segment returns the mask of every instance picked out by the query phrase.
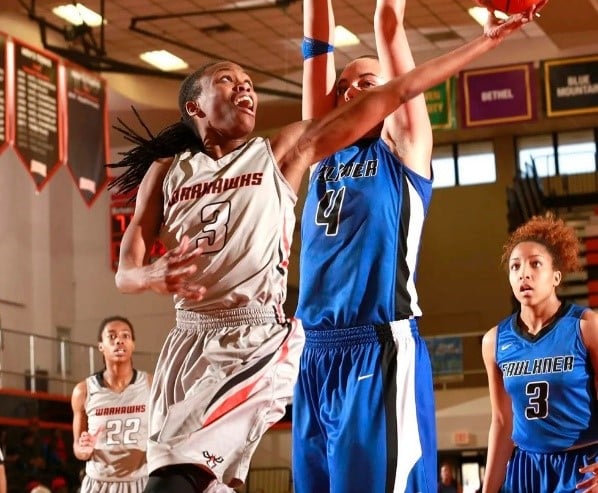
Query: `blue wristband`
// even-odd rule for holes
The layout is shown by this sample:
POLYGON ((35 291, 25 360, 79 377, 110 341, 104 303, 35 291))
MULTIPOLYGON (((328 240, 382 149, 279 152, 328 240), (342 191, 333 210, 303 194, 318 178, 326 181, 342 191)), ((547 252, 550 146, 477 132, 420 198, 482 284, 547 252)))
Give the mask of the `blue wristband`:
POLYGON ((320 40, 314 39, 307 37, 303 37, 302 48, 303 59, 306 60, 313 57, 329 53, 334 51, 334 46, 320 40))

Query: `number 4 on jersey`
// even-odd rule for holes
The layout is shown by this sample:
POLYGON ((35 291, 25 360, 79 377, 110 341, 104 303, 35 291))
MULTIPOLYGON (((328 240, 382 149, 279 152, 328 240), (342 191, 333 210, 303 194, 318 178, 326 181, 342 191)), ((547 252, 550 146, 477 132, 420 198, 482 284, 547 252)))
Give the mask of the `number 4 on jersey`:
POLYGON ((326 236, 335 236, 338 232, 340 221, 340 213, 345 193, 345 187, 343 187, 338 190, 327 190, 325 194, 319 202, 316 215, 316 224, 322 226, 326 226, 326 236))

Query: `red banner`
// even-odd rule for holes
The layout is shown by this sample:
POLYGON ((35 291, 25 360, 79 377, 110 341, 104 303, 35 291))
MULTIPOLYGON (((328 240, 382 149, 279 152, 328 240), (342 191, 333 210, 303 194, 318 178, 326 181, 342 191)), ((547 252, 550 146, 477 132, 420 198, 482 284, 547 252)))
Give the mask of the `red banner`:
POLYGON ((66 148, 66 162, 75 183, 81 195, 88 205, 92 204, 108 183, 108 173, 105 165, 109 154, 107 118, 106 89, 105 81, 97 75, 67 64, 65 68, 66 88, 66 130, 65 134, 66 148))
POLYGON ((11 124, 14 129, 14 149, 29 173, 39 192, 63 162, 64 157, 61 131, 61 117, 59 91, 59 61, 57 56, 14 40, 8 47, 13 49, 12 66, 8 68, 9 74, 8 78, 12 90, 9 89, 10 107, 15 110, 7 112, 13 119, 11 124))
POLYGON ((0 33, 0 153, 6 148, 9 141, 9 137, 7 134, 7 110, 6 106, 7 82, 7 37, 4 33, 0 33))

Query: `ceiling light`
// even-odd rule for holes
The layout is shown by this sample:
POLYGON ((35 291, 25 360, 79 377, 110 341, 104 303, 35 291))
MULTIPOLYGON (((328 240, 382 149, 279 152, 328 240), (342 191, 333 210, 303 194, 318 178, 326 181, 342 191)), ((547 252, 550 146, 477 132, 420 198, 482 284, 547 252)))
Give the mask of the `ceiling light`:
POLYGON ((281 7, 288 7, 290 4, 295 2, 297 0, 240 0, 234 2, 231 7, 243 8, 262 7, 274 6, 281 7))
MULTIPOLYGON (((489 12, 486 8, 482 7, 473 7, 468 9, 469 15, 480 25, 484 26, 487 20, 489 12)), ((497 10, 498 11, 494 11, 495 16, 500 19, 507 19, 508 15, 502 12, 497 10)))
POLYGON ((233 3, 230 7, 233 8, 247 8, 267 6, 274 5, 276 0, 240 0, 233 3))
POLYGON ((358 37, 350 31, 341 25, 337 25, 335 29, 334 36, 334 44, 336 47, 351 46, 360 44, 360 41, 358 37))
POLYGON ((142 60, 164 71, 174 71, 188 68, 188 65, 185 61, 165 50, 156 50, 143 53, 139 56, 142 60))
POLYGON ((92 27, 100 26, 102 23, 102 17, 97 13, 80 3, 61 5, 53 8, 52 11, 55 15, 65 20, 74 25, 80 25, 85 24, 92 27))

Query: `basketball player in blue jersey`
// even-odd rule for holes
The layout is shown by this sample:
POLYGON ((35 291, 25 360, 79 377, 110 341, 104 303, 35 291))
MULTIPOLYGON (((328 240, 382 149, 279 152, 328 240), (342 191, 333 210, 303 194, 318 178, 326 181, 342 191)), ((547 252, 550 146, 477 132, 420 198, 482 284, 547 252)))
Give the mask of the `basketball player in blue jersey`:
POLYGON ((482 352, 488 376, 492 413, 485 478, 483 493, 573 493, 577 491, 598 491, 598 410, 596 398, 598 389, 598 314, 588 308, 560 301, 556 291, 564 276, 578 268, 579 244, 575 232, 560 219, 547 215, 534 217, 513 232, 504 247, 502 261, 507 266, 512 291, 520 306, 517 312, 506 318, 484 336, 482 352))
MULTIPOLYGON (((300 323, 287 319, 282 309, 286 294, 287 267, 294 222, 293 206, 304 172, 315 162, 357 140, 405 102, 452 75, 473 60, 498 45, 503 38, 531 19, 523 14, 500 23, 493 17, 486 34, 451 52, 426 63, 367 92, 351 105, 342 105, 321 118, 289 124, 271 138, 252 137, 258 103, 250 76, 237 64, 226 61, 211 63, 187 77, 180 87, 179 102, 182 120, 149 140, 126 131, 128 138, 139 144, 118 164, 129 168, 114 181, 121 193, 137 190, 135 212, 123 238, 115 284, 124 293, 149 291, 174 295, 176 326, 169 332, 158 361, 151 390, 148 456, 149 479, 144 493, 186 493, 228 491, 244 482, 254 450, 264 432, 283 415, 296 379, 304 338, 300 323), (150 264, 149 253, 159 236, 168 252, 150 264)), ((373 173, 368 162, 352 174, 373 173)), ((373 491, 371 484, 363 491, 373 491)))
MULTIPOLYGON (((432 131, 423 94, 398 108, 359 140, 313 165, 301 225, 300 287, 297 317, 301 319, 306 333, 306 342, 293 401, 293 464, 296 493, 437 492, 436 440, 432 370, 426 346, 418 333, 417 318, 422 315, 415 286, 417 260, 422 230, 432 193, 432 131)), ((304 0, 304 27, 303 118, 319 118, 336 108, 351 104, 355 98, 392 77, 405 73, 415 66, 403 24, 405 0, 377 0, 374 22, 378 58, 364 57, 349 62, 335 82, 334 19, 331 0, 304 0)))

